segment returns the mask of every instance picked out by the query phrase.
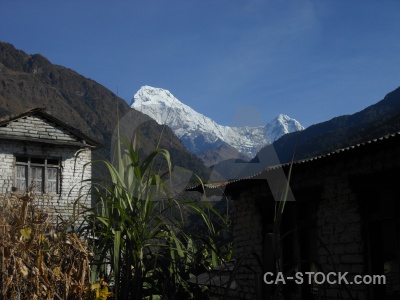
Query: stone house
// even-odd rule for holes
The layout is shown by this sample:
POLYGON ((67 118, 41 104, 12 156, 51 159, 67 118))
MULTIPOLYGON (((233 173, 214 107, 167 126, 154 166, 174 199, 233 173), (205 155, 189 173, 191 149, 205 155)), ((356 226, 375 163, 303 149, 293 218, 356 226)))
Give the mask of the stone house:
POLYGON ((77 201, 81 204, 91 205, 91 197, 88 191, 89 185, 82 184, 82 180, 91 178, 91 166, 86 164, 91 161, 91 151, 100 145, 99 143, 41 109, 34 109, 15 116, 0 120, 0 195, 4 196, 13 191, 19 195, 31 189, 35 193, 36 197, 51 215, 58 215, 64 218, 71 215, 73 204, 77 201))
MULTIPOLYGON (((199 186, 191 189, 205 192, 206 196, 223 195, 232 199, 234 204, 234 249, 237 260, 243 258, 233 277, 237 286, 230 299, 269 299, 276 289, 276 285, 266 284, 263 275, 268 271, 276 272, 276 257, 271 244, 276 202, 276 187, 282 187, 282 182, 277 182, 283 172, 288 177, 291 164, 290 186, 292 201, 286 202, 279 234, 281 262, 284 276, 294 276, 295 272, 302 272, 304 281, 301 285, 288 278, 282 286, 281 292, 285 299, 399 299, 400 280, 399 275, 400 243, 400 195, 398 186, 400 182, 400 132, 312 158, 268 168, 258 174, 243 179, 205 185, 204 191, 199 186), (329 272, 335 272, 336 280, 339 272, 346 275, 347 282, 322 281, 329 272), (375 276, 375 282, 382 280, 381 275, 385 275, 386 284, 371 284, 371 277, 375 276), (311 276, 309 281, 305 272, 320 272, 317 277, 311 276), (364 283, 358 284, 359 278, 355 275, 366 276, 364 283)), ((268 276, 268 281, 274 278, 268 276)))

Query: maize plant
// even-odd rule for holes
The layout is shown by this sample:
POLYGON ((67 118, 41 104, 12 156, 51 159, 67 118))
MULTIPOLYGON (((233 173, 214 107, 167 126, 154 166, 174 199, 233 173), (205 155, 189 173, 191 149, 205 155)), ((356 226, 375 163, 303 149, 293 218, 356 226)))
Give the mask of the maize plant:
POLYGON ((57 299, 61 300, 76 299, 94 299, 89 282, 90 271, 89 266, 89 254, 85 242, 80 240, 74 232, 67 232, 66 228, 60 228, 56 229, 53 223, 49 221, 49 216, 45 210, 38 208, 38 198, 31 192, 23 194, 8 194, 2 200, 0 208, 0 261, 1 265, 0 276, 1 284, 0 291, 1 299, 57 299))

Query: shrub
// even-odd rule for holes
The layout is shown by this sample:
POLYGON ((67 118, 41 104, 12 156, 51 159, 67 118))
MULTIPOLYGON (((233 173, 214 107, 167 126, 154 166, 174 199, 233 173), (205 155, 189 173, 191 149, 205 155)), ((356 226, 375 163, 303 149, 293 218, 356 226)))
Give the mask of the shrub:
POLYGON ((90 270, 89 265, 89 254, 86 243, 78 238, 76 234, 71 231, 67 232, 66 222, 57 227, 49 221, 49 216, 44 209, 38 207, 40 199, 31 192, 20 195, 12 193, 3 197, 0 209, 0 259, 1 270, 0 274, 2 299, 19 299, 23 300, 42 299, 93 299, 89 281, 90 270))

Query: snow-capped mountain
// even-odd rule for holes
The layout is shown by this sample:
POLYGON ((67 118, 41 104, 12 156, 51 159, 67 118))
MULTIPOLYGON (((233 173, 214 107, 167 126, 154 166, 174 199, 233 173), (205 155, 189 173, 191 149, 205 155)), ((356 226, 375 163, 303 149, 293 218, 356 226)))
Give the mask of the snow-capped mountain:
POLYGON ((199 155, 205 151, 215 149, 223 143, 230 145, 241 153, 249 157, 254 157, 258 151, 264 146, 273 142, 286 133, 302 130, 305 128, 298 121, 282 114, 270 122, 265 126, 253 127, 249 126, 237 127, 233 127, 220 125, 211 119, 197 112, 190 107, 181 102, 167 90, 148 86, 142 86, 134 96, 131 107, 148 115, 160 124, 167 124, 182 141, 187 148, 193 153, 199 155))

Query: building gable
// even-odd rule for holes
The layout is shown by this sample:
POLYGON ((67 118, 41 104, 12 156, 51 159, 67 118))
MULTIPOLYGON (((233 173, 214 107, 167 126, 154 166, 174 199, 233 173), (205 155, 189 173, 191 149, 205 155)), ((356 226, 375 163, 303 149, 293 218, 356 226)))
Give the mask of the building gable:
POLYGON ((0 127, 0 135, 6 135, 11 138, 12 136, 16 139, 22 138, 39 139, 51 140, 58 141, 62 141, 79 142, 78 138, 66 130, 59 126, 47 120, 40 116, 27 116, 22 118, 12 121, 0 127))
POLYGON ((23 140, 32 142, 36 142, 52 144, 94 147, 100 146, 100 144, 89 137, 86 136, 74 128, 64 123, 40 109, 34 109, 32 110, 17 116, 4 120, 0 121, 0 139, 9 140, 23 140))
POLYGON ((40 109, 35 109, 0 121, 0 197, 13 193, 22 194, 31 190, 38 198, 46 202, 46 212, 55 217, 60 216, 64 218, 72 215, 74 206, 78 202, 88 207, 91 205, 91 196, 89 192, 90 186, 82 182, 90 179, 92 174, 90 162, 92 149, 100 145, 99 143, 67 124, 40 109))

